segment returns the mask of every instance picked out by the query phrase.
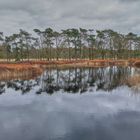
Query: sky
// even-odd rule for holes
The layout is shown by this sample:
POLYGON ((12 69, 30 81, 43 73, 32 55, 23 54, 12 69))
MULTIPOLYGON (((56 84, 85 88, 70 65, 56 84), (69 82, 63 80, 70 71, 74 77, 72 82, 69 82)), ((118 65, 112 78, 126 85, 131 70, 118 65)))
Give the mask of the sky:
POLYGON ((0 32, 4 32, 6 34, 10 34, 18 32, 21 28, 31 32, 35 28, 44 29, 50 27, 58 31, 62 29, 71 28, 78 28, 80 27, 88 29, 112 29, 117 31, 123 33, 133 32, 139 34, 140 28, 140 15, 139 17, 140 9, 140 0, 0 0, 0 32))

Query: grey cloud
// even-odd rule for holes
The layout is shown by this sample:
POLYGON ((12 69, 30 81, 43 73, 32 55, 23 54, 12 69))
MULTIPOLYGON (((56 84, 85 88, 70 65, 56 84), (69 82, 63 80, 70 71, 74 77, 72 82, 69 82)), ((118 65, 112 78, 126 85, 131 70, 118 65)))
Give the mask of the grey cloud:
POLYGON ((73 27, 96 28, 102 29, 107 28, 111 28, 123 32, 129 32, 129 31, 138 33, 138 29, 140 29, 140 24, 139 26, 140 19, 138 13, 140 12, 139 8, 140 0, 115 0, 117 1, 111 0, 75 0, 38 0, 10 0, 12 1, 6 0, 0 0, 0 20, 1 18, 0 26, 0 30, 6 32, 7 34, 17 32, 19 28, 23 28, 30 31, 34 28, 41 28, 52 27, 58 30, 65 28, 73 27))
POLYGON ((125 2, 139 2, 139 0, 120 0, 118 1, 125 2))

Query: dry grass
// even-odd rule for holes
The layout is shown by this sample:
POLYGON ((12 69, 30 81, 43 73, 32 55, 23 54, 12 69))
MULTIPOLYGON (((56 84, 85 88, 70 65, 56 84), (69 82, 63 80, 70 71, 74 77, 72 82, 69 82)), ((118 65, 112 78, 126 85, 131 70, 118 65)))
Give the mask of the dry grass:
POLYGON ((126 82, 129 87, 130 87, 138 93, 140 93, 140 75, 135 75, 135 76, 128 78, 126 82))
POLYGON ((0 64, 0 80, 5 80, 16 79, 20 78, 22 79, 26 79, 28 78, 33 79, 33 78, 37 76, 35 75, 40 75, 43 71, 43 69, 37 65, 25 64, 27 63, 21 64, 13 64, 15 63, 8 64, 4 63, 6 64, 2 63, 4 64, 0 64))
POLYGON ((13 70, 22 71, 27 70, 31 70, 42 71, 42 68, 45 67, 77 67, 98 67, 115 66, 130 66, 128 65, 140 66, 140 60, 135 59, 127 60, 115 60, 107 59, 103 60, 103 59, 90 60, 86 59, 87 60, 82 59, 74 60, 66 60, 60 59, 62 60, 55 60, 49 61, 45 60, 37 61, 33 60, 29 62, 27 61, 15 63, 13 62, 9 62, 1 61, 0 64, 0 71, 5 70, 11 71, 13 70))
POLYGON ((128 78, 127 83, 128 85, 132 87, 133 86, 140 85, 140 75, 135 75, 135 76, 128 78))
POLYGON ((134 66, 139 67, 140 67, 140 61, 136 61, 134 64, 134 66))
POLYGON ((0 81, 4 81, 15 80, 21 79, 19 80, 27 80, 34 79, 41 74, 37 73, 33 73, 35 72, 30 70, 28 72, 27 70, 22 72, 20 71, 3 71, 0 75, 0 81))
MULTIPOLYGON (((65 68, 82 67, 99 67, 116 66, 127 66, 132 65, 139 66, 140 64, 140 60, 136 59, 126 60, 118 60, 104 59, 106 60, 100 59, 93 60, 85 59, 80 59, 74 60, 76 59, 67 60, 62 59, 58 60, 50 60, 52 61, 42 60, 39 61, 35 60, 31 60, 29 63, 28 61, 20 62, 15 63, 14 61, 10 62, 6 62, 1 60, 0 63, 0 72, 2 76, 2 73, 8 73, 8 75, 13 75, 13 73, 19 73, 24 71, 24 72, 28 71, 28 72, 30 71, 31 73, 40 74, 44 71, 44 68, 65 68)), ((133 79, 130 79, 129 83, 135 83, 133 79)))
POLYGON ((41 68, 36 65, 26 64, 27 63, 15 64, 11 63, 13 64, 8 64, 4 63, 6 64, 0 64, 0 71, 21 71, 32 70, 36 70, 38 72, 42 71, 41 70, 41 68))

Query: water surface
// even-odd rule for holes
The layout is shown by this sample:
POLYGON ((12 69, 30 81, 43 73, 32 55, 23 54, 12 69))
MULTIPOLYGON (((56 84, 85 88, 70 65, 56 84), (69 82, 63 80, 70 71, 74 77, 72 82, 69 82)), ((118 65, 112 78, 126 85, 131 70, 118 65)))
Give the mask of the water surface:
POLYGON ((20 79, 3 81, 0 82, 0 113, 1 111, 0 120, 0 140, 133 140, 139 140, 140 136, 140 95, 139 97, 140 91, 130 87, 125 82, 129 77, 139 73, 139 69, 128 67, 109 67, 105 68, 78 68, 59 70, 61 69, 47 69, 42 75, 37 77, 34 79, 24 80, 20 79))

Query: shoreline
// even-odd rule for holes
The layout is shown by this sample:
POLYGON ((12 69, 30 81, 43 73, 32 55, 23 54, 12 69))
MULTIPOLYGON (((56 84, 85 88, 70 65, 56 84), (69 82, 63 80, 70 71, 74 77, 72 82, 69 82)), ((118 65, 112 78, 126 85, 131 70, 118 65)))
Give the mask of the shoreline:
POLYGON ((64 67, 99 67, 116 66, 133 66, 140 67, 140 59, 121 60, 113 60, 109 59, 103 60, 104 59, 87 60, 77 59, 79 60, 53 60, 49 61, 45 60, 35 60, 27 61, 13 62, 15 61, 8 62, 4 61, 0 61, 0 71, 6 70, 10 71, 15 70, 19 71, 30 70, 37 70, 37 72, 42 71, 43 68, 49 68, 47 67, 53 68, 62 67, 66 68, 64 67))
POLYGON ((126 60, 99 60, 95 59, 97 60, 57 60, 48 61, 44 60, 40 61, 39 59, 37 62, 37 60, 18 62, 9 62, 1 61, 0 64, 0 80, 13 79, 19 78, 24 79, 22 78, 28 79, 30 76, 31 80, 40 75, 44 72, 44 70, 48 68, 53 69, 60 69, 77 68, 95 68, 113 66, 118 66, 125 67, 129 66, 136 67, 140 67, 140 60, 136 59, 126 60))

